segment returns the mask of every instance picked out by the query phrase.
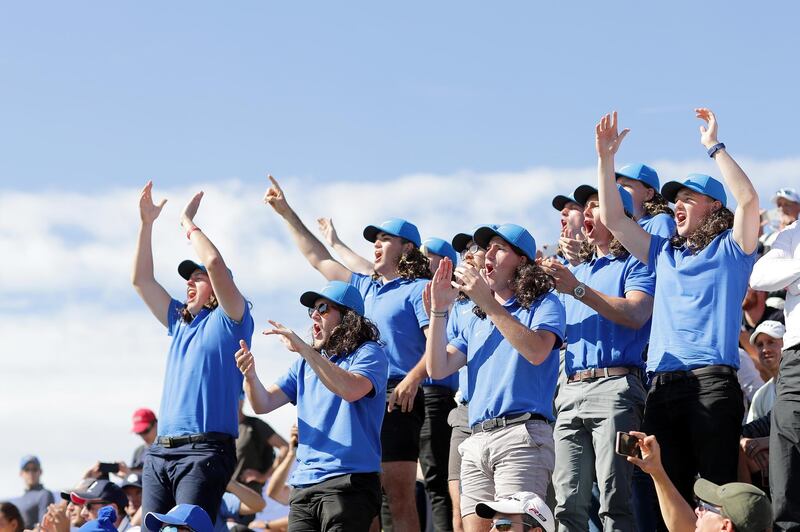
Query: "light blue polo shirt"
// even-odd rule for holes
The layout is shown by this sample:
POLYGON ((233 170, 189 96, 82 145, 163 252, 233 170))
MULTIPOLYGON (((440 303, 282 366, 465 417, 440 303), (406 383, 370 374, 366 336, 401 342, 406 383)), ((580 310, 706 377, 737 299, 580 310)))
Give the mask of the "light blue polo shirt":
POLYGON ((467 375, 470 394, 469 413, 470 426, 489 419, 525 413, 537 413, 553 421, 553 400, 557 381, 559 360, 559 349, 565 335, 565 313, 563 305, 552 292, 548 292, 535 301, 528 310, 521 307, 515 297, 504 303, 504 308, 520 322, 532 330, 550 331, 557 337, 554 347, 543 363, 537 366, 527 360, 507 341, 489 318, 482 319, 473 315, 465 329, 449 344, 467 355, 467 375))
MULTIPOLYGON (((475 316, 473 312, 475 305, 470 299, 456 301, 448 318, 447 331, 447 341, 451 342, 460 335, 460 332, 466 328, 475 316)), ((460 368, 457 374, 458 384, 458 388, 461 392, 461 401, 468 404, 470 395, 469 390, 467 372, 467 366, 460 368)))
POLYGON ((353 273, 349 283, 358 289, 364 299, 365 305, 365 315, 378 327, 389 364, 389 379, 403 379, 412 368, 419 362, 425 351, 426 337, 421 329, 429 324, 429 319, 424 310, 422 299, 422 293, 428 281, 424 279, 411 280, 397 278, 384 284, 363 274, 353 273))
POLYGON ((640 218, 637 222, 645 231, 653 235, 658 235, 666 238, 670 238, 676 233, 676 224, 673 217, 665 213, 661 213, 654 216, 647 216, 640 218))
POLYGON ((214 524, 214 532, 225 532, 229 530, 227 522, 228 519, 236 519, 240 517, 241 501, 235 494, 229 492, 225 492, 222 498, 220 508, 214 524))
POLYGON ((677 249, 671 246, 668 239, 653 235, 650 242, 648 266, 656 272, 657 281, 647 366, 648 372, 686 370, 711 365, 726 365, 739 369, 738 343, 742 312, 741 306, 756 257, 756 252, 746 255, 733 238, 732 230, 726 230, 696 255, 684 247, 677 249))
POLYGON ((352 353, 344 357, 334 356, 330 361, 345 370, 368 378, 373 386, 372 392, 351 404, 328 389, 305 360, 300 357, 276 383, 297 408, 299 438, 297 457, 298 465, 288 483, 296 487, 313 485, 332 477, 354 473, 381 472, 381 450, 380 433, 385 410, 388 364, 384 349, 375 342, 365 342, 352 353))
POLYGON ((203 308, 188 325, 181 319, 180 312, 185 304, 173 299, 168 307, 168 334, 173 337, 167 359, 164 384, 159 414, 158 436, 175 436, 211 432, 227 433, 234 437, 238 437, 238 402, 243 382, 243 376, 236 366, 234 354, 238 351, 240 339, 251 342, 254 326, 250 311, 250 305, 246 303, 241 323, 229 318, 221 307, 211 310, 203 308))
MULTIPOLYGON (((566 337, 565 372, 569 377, 578 371, 593 368, 617 367, 622 366, 644 369, 643 352, 650 334, 650 320, 641 329, 633 329, 617 324, 602 316, 594 309, 570 296, 566 298, 566 337)), ((654 273, 631 255, 621 258, 608 255, 578 265, 571 269, 578 281, 608 296, 623 297, 630 291, 640 291, 654 296, 656 281, 654 273)))

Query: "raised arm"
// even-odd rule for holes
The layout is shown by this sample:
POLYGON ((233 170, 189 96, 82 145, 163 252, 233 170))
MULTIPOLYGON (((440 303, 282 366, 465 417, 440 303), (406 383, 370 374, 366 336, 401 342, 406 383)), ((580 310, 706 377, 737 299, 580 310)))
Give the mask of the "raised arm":
MULTIPOLYGON (((723 179, 730 190, 737 203, 736 210, 734 214, 733 237, 745 253, 750 254, 757 249, 760 221, 759 200, 758 195, 749 178, 727 151, 724 147, 715 152, 714 159, 718 166, 723 179)), ((704 108, 695 109, 697 117, 705 121, 707 126, 700 126, 701 142, 707 150, 718 144, 717 131, 718 127, 715 115, 710 109, 704 108)))
POLYGON ((239 512, 240 515, 250 515, 258 513, 266 507, 266 502, 259 493, 232 478, 227 485, 227 491, 234 494, 240 500, 241 504, 239 512))
POLYGON ((298 248, 311 265, 323 275, 329 281, 336 280, 344 282, 349 282, 352 275, 351 271, 334 259, 323 243, 310 232, 287 202, 284 193, 275 178, 270 175, 269 178, 272 184, 265 194, 264 202, 272 207, 286 222, 293 238, 298 248))
POLYGON ((240 348, 235 355, 237 366, 244 376, 244 388, 247 398, 256 414, 263 414, 268 413, 288 403, 289 399, 283 391, 275 384, 266 389, 256 375, 254 358, 247 344, 244 340, 240 340, 240 348))
POLYGON ((267 496, 285 505, 288 504, 291 491, 286 484, 292 466, 296 459, 296 454, 298 442, 297 426, 296 425, 291 428, 290 444, 288 452, 275 468, 266 488, 266 492, 267 496))
POLYGON ((215 296, 226 315, 236 321, 241 321, 244 315, 246 302, 234 282, 233 278, 220 253, 204 232, 193 222, 203 196, 202 191, 194 195, 182 212, 180 222, 201 262, 206 268, 215 296))
POLYGON ((617 112, 610 115, 605 115, 595 127, 596 141, 596 150, 598 154, 598 193, 600 205, 600 214, 601 220, 613 234, 631 254, 647 265, 651 236, 633 220, 625 215, 621 199, 616 185, 615 172, 615 155, 622 141, 629 131, 627 128, 618 134, 617 119, 617 112))
POLYGON ((800 229, 800 223, 790 226, 782 231, 775 240, 770 251, 757 261, 753 269, 750 280, 750 286, 756 290, 768 291, 781 290, 800 281, 800 260, 793 258, 793 239, 800 229))
POLYGON ((345 266, 353 272, 360 273, 366 275, 371 275, 374 270, 372 262, 362 257, 356 253, 343 242, 339 237, 331 218, 320 218, 317 220, 319 229, 329 246, 332 247, 342 260, 345 266))
POLYGON ((448 257, 441 260, 432 280, 427 285, 423 294, 423 301, 427 302, 426 307, 430 308, 430 321, 427 332, 425 352, 423 358, 425 362, 427 373, 434 379, 442 379, 454 373, 466 364, 467 359, 465 354, 452 346, 448 345, 447 332, 447 314, 451 308, 458 294, 458 290, 452 286, 453 265, 448 257))
POLYGON ((156 318, 166 327, 168 326, 168 310, 171 298, 164 288, 155 280, 154 275, 152 248, 152 232, 153 224, 168 199, 162 199, 158 205, 154 204, 152 198, 152 181, 148 181, 140 194, 139 207, 141 222, 136 248, 132 278, 132 283, 136 291, 156 318))

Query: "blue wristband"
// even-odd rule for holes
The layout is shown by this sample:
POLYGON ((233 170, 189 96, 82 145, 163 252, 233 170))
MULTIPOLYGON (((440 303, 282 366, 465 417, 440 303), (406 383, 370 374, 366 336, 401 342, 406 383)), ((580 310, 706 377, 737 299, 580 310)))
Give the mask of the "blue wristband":
POLYGON ((721 149, 722 149, 726 148, 724 143, 717 143, 709 149, 707 153, 710 158, 713 158, 716 153, 721 149))

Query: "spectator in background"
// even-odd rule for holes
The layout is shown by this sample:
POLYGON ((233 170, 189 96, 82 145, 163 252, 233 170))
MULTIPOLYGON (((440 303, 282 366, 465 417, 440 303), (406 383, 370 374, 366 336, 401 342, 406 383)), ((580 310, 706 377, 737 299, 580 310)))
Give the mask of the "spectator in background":
POLYGON ((550 509, 539 496, 531 492, 518 492, 509 497, 491 501, 479 502, 476 507, 476 512, 481 518, 494 520, 492 530, 516 532, 555 532, 555 519, 550 509))
POLYGON ((641 163, 625 166, 615 172, 616 182, 623 187, 631 194, 633 210, 632 215, 637 222, 646 232, 667 238, 671 238, 675 232, 676 226, 673 216, 674 212, 669 207, 668 201, 659 193, 660 183, 657 173, 653 168, 641 163))
MULTIPOLYGON (((215 524, 215 532, 226 532, 228 529, 228 521, 232 520, 239 523, 243 517, 250 517, 264 509, 266 502, 262 497, 260 492, 256 492, 245 485, 233 479, 231 479, 223 496, 218 515, 215 524)), ((252 518, 246 520, 250 522, 252 518)))
POLYGON ((780 188, 771 200, 776 204, 780 217, 779 231, 784 229, 796 221, 800 212, 800 195, 792 188, 780 188))
POLYGON ((756 391, 751 403, 747 418, 748 423, 766 415, 771 411, 776 398, 775 383, 778 376, 782 354, 783 344, 783 337, 785 333, 785 327, 782 323, 775 321, 765 321, 758 325, 749 340, 758 350, 761 366, 767 372, 769 379, 763 386, 756 391))
POLYGON ((82 515, 82 509, 81 505, 72 502, 71 493, 74 491, 78 492, 86 490, 97 479, 91 478, 83 478, 74 488, 74 490, 61 491, 60 494, 62 501, 66 502, 65 512, 70 524, 70 529, 74 531, 84 524, 86 521, 82 515))
POLYGON ((112 505, 116 511, 115 527, 122 532, 130 526, 130 521, 125 512, 128 503, 128 499, 124 491, 114 483, 108 480, 96 480, 83 489, 70 492, 70 498, 73 503, 82 507, 81 512, 83 519, 87 522, 98 518, 98 512, 102 507, 112 505))
MULTIPOLYGON (((130 465, 128 467, 127 473, 134 473, 141 476, 143 467, 145 454, 156 439, 158 427, 158 422, 155 413, 151 410, 146 408, 142 408, 135 411, 132 417, 132 427, 131 431, 136 434, 142 439, 144 443, 135 449, 130 465)), ((122 471, 123 475, 127 472, 122 471)))
POLYGON ((249 488, 261 494, 274 462, 282 460, 288 451, 288 444, 269 424, 256 417, 246 416, 243 411, 244 399, 244 393, 242 390, 239 402, 239 436, 236 443, 237 464, 232 477, 245 484, 249 488), (275 450, 278 449, 277 460, 275 450))
POLYGON ((582 231, 584 221, 583 206, 573 196, 556 195, 552 201, 552 205, 561 215, 560 219, 561 229, 557 255, 570 264, 577 264, 580 262, 579 255, 582 243, 585 238, 582 231))
POLYGON ((0 502, 0 532, 21 532, 25 529, 24 520, 18 508, 13 504, 9 502, 0 502))
POLYGON ((139 511, 142 503, 142 491, 141 477, 135 473, 131 473, 125 477, 124 481, 120 486, 128 499, 128 503, 124 510, 132 525, 141 525, 141 516, 139 511))
POLYGON ((33 529, 36 523, 40 522, 50 504, 54 502, 53 494, 42 485, 40 481, 43 473, 39 459, 33 455, 27 455, 20 460, 20 476, 23 480, 25 487, 23 496, 10 500, 18 509, 23 518, 25 529, 33 529))

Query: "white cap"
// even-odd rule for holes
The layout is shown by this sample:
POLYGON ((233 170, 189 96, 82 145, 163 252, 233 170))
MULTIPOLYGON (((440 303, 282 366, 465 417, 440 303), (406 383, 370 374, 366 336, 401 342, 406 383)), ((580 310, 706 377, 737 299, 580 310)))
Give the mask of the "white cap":
POLYGON ((530 492, 519 492, 509 497, 493 501, 480 502, 476 506, 476 514, 480 517, 487 519, 493 518, 497 512, 508 514, 525 514, 530 516, 537 521, 542 528, 547 532, 555 532, 555 522, 554 517, 551 511, 542 499, 534 493, 530 492))
POLYGON ((772 199, 773 202, 777 202, 777 198, 783 198, 793 202, 800 203, 800 196, 795 189, 791 188, 782 188, 777 191, 772 199))
POLYGON ((785 326, 780 322, 772 320, 766 320, 758 325, 750 337, 750 343, 755 345, 755 340, 758 335, 762 333, 766 334, 776 339, 782 339, 786 331, 785 326))

